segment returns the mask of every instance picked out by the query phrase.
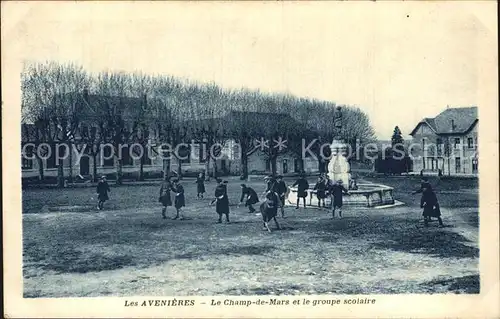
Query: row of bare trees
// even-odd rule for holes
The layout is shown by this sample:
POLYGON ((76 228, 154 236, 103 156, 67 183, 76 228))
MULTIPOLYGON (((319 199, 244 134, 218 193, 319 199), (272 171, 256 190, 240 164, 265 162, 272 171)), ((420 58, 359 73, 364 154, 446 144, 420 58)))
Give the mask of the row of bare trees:
MULTIPOLYGON (((276 172, 276 159, 282 152, 289 151, 300 154, 303 140, 331 141, 336 133, 333 125, 336 104, 332 103, 280 94, 265 94, 259 91, 222 89, 214 84, 189 83, 167 76, 105 71, 98 74, 91 74, 78 65, 48 62, 44 63, 25 63, 22 75, 22 122, 33 124, 29 130, 23 132, 24 142, 34 143, 36 149, 44 143, 64 144, 70 147, 69 156, 73 156, 73 149, 94 159, 93 176, 97 175, 97 157, 103 144, 113 144, 117 183, 121 183, 123 162, 119 149, 124 145, 135 145, 137 154, 141 155, 138 179, 144 179, 143 168, 148 155, 144 150, 151 141, 158 144, 167 143, 173 146, 193 140, 204 142, 206 171, 212 167, 217 171, 216 160, 217 152, 208 152, 216 145, 224 145, 229 139, 239 144, 241 174, 244 179, 248 174, 248 157, 258 149, 254 143, 261 138, 272 141, 280 137, 287 140, 286 150, 272 147, 264 149, 264 154, 270 162, 272 171, 276 172)), ((350 143, 356 140, 365 142, 373 139, 373 131, 365 113, 354 107, 344 107, 342 137, 350 143)), ((40 150, 45 151, 43 147, 33 154, 38 158, 39 178, 43 179, 43 165, 40 150)), ((58 180, 61 185, 65 182, 62 161, 58 165, 58 180)), ((178 163, 178 174, 182 173, 182 163, 178 152, 172 152, 178 163)), ((163 164, 164 173, 170 172, 170 160, 166 159, 163 164)), ((69 158, 69 179, 73 178, 72 165, 73 161, 69 158)), ((153 149, 159 153, 166 150, 153 149)))

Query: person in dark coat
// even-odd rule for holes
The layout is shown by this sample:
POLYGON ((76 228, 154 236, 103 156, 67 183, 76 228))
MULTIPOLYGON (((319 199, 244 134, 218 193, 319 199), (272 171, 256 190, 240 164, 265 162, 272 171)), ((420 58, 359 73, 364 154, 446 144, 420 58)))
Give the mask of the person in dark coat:
POLYGON ((276 180, 274 176, 272 175, 270 175, 265 178, 266 180, 266 189, 264 193, 264 194, 271 190, 273 190, 275 186, 276 182, 276 180))
POLYGON ((281 214, 283 218, 285 217, 284 210, 285 200, 288 190, 288 188, 286 184, 283 179, 283 175, 278 175, 277 180, 274 187, 275 192, 278 194, 280 202, 281 214))
POLYGON ((430 221, 433 216, 439 219, 438 220, 440 227, 443 227, 443 223, 441 217, 440 209, 437 197, 430 183, 426 177, 422 177, 420 188, 412 193, 413 194, 422 193, 421 201, 420 205, 422 209, 423 207, 424 224, 427 228, 429 220, 430 221))
POLYGON ((306 207, 306 204, 307 190, 309 187, 309 185, 305 177, 305 175, 301 175, 301 177, 291 186, 297 186, 297 198, 296 209, 300 208, 299 207, 299 203, 301 197, 302 198, 304 207, 306 207))
POLYGON ((197 185, 197 198, 203 198, 205 191, 205 187, 204 183, 205 181, 204 174, 200 172, 195 182, 197 185))
POLYGON ((216 202, 216 211, 219 216, 218 223, 222 223, 222 215, 226 215, 226 222, 229 223, 229 202, 227 192, 227 183, 224 183, 219 177, 217 180, 218 185, 215 189, 215 198, 213 202, 211 203, 216 202))
POLYGON ((245 207, 249 207, 249 213, 254 213, 256 209, 252 206, 260 201, 257 194, 253 188, 249 187, 244 184, 241 184, 242 191, 241 194, 240 203, 242 203, 246 196, 245 207))
POLYGON ((109 200, 108 192, 110 192, 110 188, 109 185, 106 180, 106 176, 102 176, 101 179, 98 184, 97 187, 96 191, 98 196, 98 204, 97 208, 98 210, 102 210, 103 209, 103 205, 105 201, 109 200))
POLYGON ((185 200, 184 189, 182 185, 181 186, 178 179, 174 179, 173 182, 172 189, 175 193, 174 205, 176 209, 176 216, 172 219, 178 219, 180 216, 180 220, 181 220, 185 219, 182 213, 182 209, 185 205, 185 200))
POLYGON ((349 194, 347 190, 343 185, 343 181, 338 179, 337 183, 336 183, 331 186, 329 191, 332 196, 332 218, 336 217, 335 216, 335 211, 338 207, 339 217, 342 218, 343 194, 349 194))
POLYGON ((431 219, 433 217, 437 218, 439 223, 440 227, 444 227, 443 222, 441 218, 441 214, 439 204, 435 193, 430 186, 430 184, 426 184, 422 193, 421 201, 421 205, 420 205, 423 210, 424 223, 425 227, 428 227, 428 223, 431 219))
POLYGON ((277 193, 269 190, 266 194, 266 200, 260 205, 260 209, 264 224, 265 229, 267 229, 270 233, 271 231, 267 223, 273 219, 274 219, 278 230, 280 228, 279 224, 276 218, 279 204, 279 197, 277 193))
POLYGON ((159 201, 163 206, 162 211, 162 215, 163 219, 166 219, 166 211, 168 206, 172 206, 171 194, 170 193, 172 189, 172 185, 170 181, 171 177, 167 175, 162 183, 160 188, 159 201))
POLYGON ((325 179, 321 176, 317 178, 319 179, 318 180, 314 187, 314 190, 316 190, 316 194, 318 201, 318 207, 321 207, 321 203, 323 207, 326 207, 325 203, 326 193, 326 183, 325 179))

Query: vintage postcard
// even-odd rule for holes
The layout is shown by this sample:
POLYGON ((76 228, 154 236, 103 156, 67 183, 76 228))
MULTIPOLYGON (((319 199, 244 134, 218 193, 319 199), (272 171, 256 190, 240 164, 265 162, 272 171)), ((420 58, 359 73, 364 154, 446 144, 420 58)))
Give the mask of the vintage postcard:
POLYGON ((500 317, 498 162, 498 55, 496 2, 490 1, 451 1, 407 2, 385 1, 236 2, 4 1, 2 5, 2 105, 4 288, 5 318, 89 318, 93 317, 168 318, 496 318, 500 317))

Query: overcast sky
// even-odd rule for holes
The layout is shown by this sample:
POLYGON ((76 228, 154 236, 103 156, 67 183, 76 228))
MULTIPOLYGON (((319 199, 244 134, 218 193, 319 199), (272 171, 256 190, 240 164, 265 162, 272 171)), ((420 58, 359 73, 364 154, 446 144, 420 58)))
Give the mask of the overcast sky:
POLYGON ((5 31, 2 25, 2 36, 13 42, 10 48, 18 59, 68 61, 76 62, 88 70, 97 72, 105 69, 167 74, 200 81, 212 81, 226 88, 246 87, 271 92, 288 92, 298 96, 314 97, 342 104, 357 105, 368 114, 378 137, 389 140, 395 125, 399 125, 406 136, 421 118, 435 116, 447 106, 468 106, 477 104, 478 51, 478 38, 483 30, 473 15, 457 9, 461 4, 432 4, 428 2, 396 5, 390 2, 340 3, 258 3, 254 2, 213 4, 209 3, 155 3, 147 5, 125 6, 109 2, 105 3, 59 3, 55 5, 41 4, 20 11, 11 20, 19 20, 5 31))

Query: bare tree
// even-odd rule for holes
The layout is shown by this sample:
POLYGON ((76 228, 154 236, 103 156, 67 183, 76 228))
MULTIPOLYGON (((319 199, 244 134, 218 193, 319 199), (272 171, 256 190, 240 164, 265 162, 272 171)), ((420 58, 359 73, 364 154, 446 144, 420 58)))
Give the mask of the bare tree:
MULTIPOLYGON (((66 146, 65 151, 69 157, 69 177, 72 178, 73 172, 72 146, 79 123, 74 92, 88 85, 90 81, 89 75, 80 67, 70 64, 60 64, 51 62, 43 63, 25 63, 21 77, 22 81, 21 87, 22 91, 22 117, 24 121, 32 122, 39 133, 35 134, 39 137, 44 137, 45 141, 54 144, 61 143, 66 146)), ((64 186, 64 160, 60 158, 57 164, 58 170, 58 183, 60 187, 64 186)), ((40 172, 39 176, 43 179, 43 162, 38 160, 40 172)))

